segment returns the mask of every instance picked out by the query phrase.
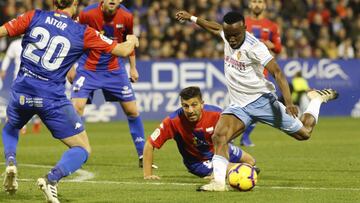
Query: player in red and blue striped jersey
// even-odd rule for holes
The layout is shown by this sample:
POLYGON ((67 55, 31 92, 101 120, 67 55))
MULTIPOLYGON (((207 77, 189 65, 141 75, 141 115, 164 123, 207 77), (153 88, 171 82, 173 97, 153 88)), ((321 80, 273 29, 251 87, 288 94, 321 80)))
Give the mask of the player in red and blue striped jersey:
MULTIPOLYGON (((216 124, 220 117, 221 113, 221 108, 211 105, 206 105, 202 99, 200 88, 192 86, 184 89, 179 93, 182 107, 172 113, 162 121, 160 125, 151 135, 146 142, 144 150, 144 179, 160 179, 159 176, 153 175, 151 164, 153 160, 153 152, 154 148, 160 149, 167 140, 174 139, 177 144, 178 149, 183 158, 183 162, 189 172, 197 176, 202 177, 211 176, 213 169, 211 161, 214 154, 214 149, 211 137, 214 131, 216 124)), ((229 148, 230 162, 235 163, 244 162, 255 166, 255 161, 253 157, 239 148, 229 143, 229 148)), ((229 164, 229 168, 234 165, 229 164)))
MULTIPOLYGON (((144 145, 144 130, 142 121, 137 108, 134 92, 125 68, 125 59, 121 57, 117 57, 110 54, 101 52, 94 50, 88 50, 79 60, 73 85, 72 94, 72 101, 78 113, 82 116, 84 113, 84 109, 88 99, 91 101, 95 90, 100 89, 102 90, 106 101, 119 102, 123 110, 127 117, 131 136, 135 145, 139 159, 139 166, 142 167, 142 157, 144 145)), ((104 0, 99 3, 93 4, 85 8, 79 15, 79 23, 86 24, 102 33, 106 36, 118 42, 123 42, 126 36, 133 33, 133 16, 125 7, 120 4, 123 0, 104 0)), ((129 56, 130 68, 130 79, 135 83, 138 79, 138 73, 136 67, 135 53, 134 52, 129 56)))
POLYGON ((81 56, 84 50, 92 49, 120 56, 128 56, 138 44, 138 39, 133 35, 129 35, 127 41, 120 44, 102 35, 94 29, 76 22, 71 19, 76 12, 78 0, 56 0, 55 5, 58 9, 54 11, 33 10, 26 13, 0 27, 0 37, 11 36, 17 36, 24 34, 22 43, 21 64, 17 77, 13 83, 7 108, 7 120, 2 131, 2 139, 6 163, 4 179, 4 188, 6 192, 15 193, 19 187, 16 180, 17 172, 16 154, 19 135, 19 131, 34 114, 38 115, 51 132, 53 137, 61 141, 69 147, 54 168, 43 178, 38 178, 38 185, 43 192, 49 202, 59 202, 57 195, 57 184, 60 179, 73 173, 85 163, 91 150, 88 139, 81 120, 70 101, 65 97, 65 80, 68 70, 81 56))

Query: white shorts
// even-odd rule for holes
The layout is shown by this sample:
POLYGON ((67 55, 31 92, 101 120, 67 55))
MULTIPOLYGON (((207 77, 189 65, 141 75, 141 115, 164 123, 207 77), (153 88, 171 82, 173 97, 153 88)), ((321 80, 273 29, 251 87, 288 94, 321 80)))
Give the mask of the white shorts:
POLYGON ((246 127, 247 127, 253 123, 258 121, 269 125, 279 129, 288 134, 292 134, 300 130, 303 125, 301 121, 297 118, 295 118, 290 115, 286 113, 286 107, 280 102, 277 99, 272 93, 268 93, 263 95, 253 102, 244 107, 241 107, 235 104, 232 104, 225 109, 221 114, 230 114, 234 115, 242 121, 243 121, 246 127))

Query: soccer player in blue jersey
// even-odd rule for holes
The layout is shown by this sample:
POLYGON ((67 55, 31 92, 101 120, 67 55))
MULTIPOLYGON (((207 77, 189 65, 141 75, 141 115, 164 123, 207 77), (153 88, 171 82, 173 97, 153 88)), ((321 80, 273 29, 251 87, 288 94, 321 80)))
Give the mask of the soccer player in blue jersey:
MULTIPOLYGON (((153 161, 153 152, 154 148, 160 149, 167 140, 174 139, 177 145, 179 151, 182 156, 184 165, 190 173, 200 177, 208 177, 212 175, 213 169, 211 160, 214 154, 214 147, 211 137, 214 133, 215 127, 221 115, 221 110, 219 107, 204 104, 201 92, 199 87, 191 86, 186 88, 185 88, 180 92, 181 108, 175 111, 165 118, 159 126, 149 137, 145 145, 144 152, 144 166, 143 170, 144 174, 144 179, 160 179, 158 175, 153 175, 151 165, 153 161)), ((242 162, 252 165, 255 165, 255 161, 252 156, 239 148, 229 143, 229 158, 232 163, 228 165, 228 169, 235 164, 232 164, 242 162)), ((256 168, 258 173, 260 171, 256 168)))
POLYGON ((4 186, 5 192, 14 193, 19 188, 16 180, 17 172, 16 153, 19 135, 19 130, 35 113, 39 116, 55 138, 60 140, 69 148, 63 155, 54 168, 52 168, 46 176, 37 180, 37 184, 44 194, 48 202, 59 202, 57 195, 57 184, 60 179, 73 173, 85 163, 91 150, 88 139, 81 120, 70 101, 65 97, 65 83, 66 73, 82 54, 84 50, 93 49, 124 57, 130 55, 139 42, 136 36, 129 35, 126 42, 119 44, 87 26, 79 24, 71 19, 76 12, 78 0, 55 0, 56 11, 49 11, 34 10, 26 13, 0 27, 0 37, 24 35, 22 44, 23 48, 19 73, 13 84, 7 109, 7 120, 2 131, 2 139, 6 163, 4 186))
MULTIPOLYGON (((83 54, 78 63, 78 65, 71 95, 72 101, 78 114, 82 116, 87 102, 92 100, 93 96, 95 90, 101 89, 104 95, 106 101, 114 102, 118 101, 127 117, 129 129, 136 149, 139 160, 139 167, 142 167, 142 162, 144 143, 144 128, 136 103, 135 95, 125 67, 125 58, 114 56, 108 53, 104 53, 96 50, 89 50, 83 54)), ((120 4, 123 0, 104 0, 100 2, 90 5, 81 11, 78 18, 79 23, 88 25, 102 33, 109 38, 120 43, 124 41, 127 35, 133 34, 133 15, 125 7, 120 4)), ((138 73, 136 67, 135 53, 134 52, 129 56, 130 70, 130 79, 135 83, 138 79, 138 73)))

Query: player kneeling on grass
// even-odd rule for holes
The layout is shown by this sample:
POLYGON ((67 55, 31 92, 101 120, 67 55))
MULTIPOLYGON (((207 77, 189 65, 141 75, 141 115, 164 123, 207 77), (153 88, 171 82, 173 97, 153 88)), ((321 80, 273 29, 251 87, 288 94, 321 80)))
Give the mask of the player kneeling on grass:
MULTIPOLYGON (((215 129, 216 124, 221 114, 221 109, 218 107, 210 105, 206 105, 202 99, 200 88, 191 86, 184 89, 179 93, 182 107, 172 113, 162 121, 160 125, 152 134, 148 139, 145 145, 144 152, 144 165, 143 169, 144 175, 144 179, 160 179, 160 177, 152 174, 153 150, 155 148, 159 149, 168 139, 174 139, 183 158, 183 162, 189 172, 197 176, 202 177, 211 176, 213 171, 211 160, 214 154, 214 150, 211 137, 215 129)), ((255 166, 255 159, 249 154, 237 147, 229 143, 229 158, 230 162, 235 163, 243 162, 255 166)), ((233 165, 229 164, 229 168, 233 165)))

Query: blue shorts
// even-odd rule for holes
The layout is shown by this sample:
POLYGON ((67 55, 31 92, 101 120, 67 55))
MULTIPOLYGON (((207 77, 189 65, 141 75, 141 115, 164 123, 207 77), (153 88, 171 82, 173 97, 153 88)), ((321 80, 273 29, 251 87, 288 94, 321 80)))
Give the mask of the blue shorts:
POLYGON ((288 134, 292 134, 300 130, 303 125, 301 121, 297 118, 295 118, 290 115, 286 113, 286 107, 280 102, 277 99, 272 93, 268 93, 263 95, 253 102, 244 107, 241 107, 237 105, 233 104, 226 108, 221 114, 232 114, 241 120, 245 124, 245 128, 253 123, 258 121, 269 125, 277 128, 288 134))
POLYGON ((95 90, 102 89, 105 100, 110 102, 117 101, 123 101, 121 102, 134 101, 135 99, 135 95, 131 84, 129 78, 125 69, 122 71, 100 71, 96 72, 78 68, 76 74, 72 89, 71 98, 87 98, 91 101, 93 97, 95 90))
POLYGON ((43 123, 45 124, 52 134, 52 136, 58 139, 63 139, 81 133, 84 129, 82 121, 80 117, 79 117, 70 101, 66 98, 57 100, 39 97, 12 91, 10 95, 9 103, 7 107, 7 115, 9 124, 18 129, 20 129, 36 114, 40 117, 43 123))
MULTIPOLYGON (((213 170, 213 168, 211 160, 209 160, 202 162, 198 162, 190 164, 185 164, 189 172, 197 176, 202 177, 208 176, 212 174, 213 170)), ((230 156, 229 162, 234 163, 239 163, 242 155, 242 150, 238 147, 235 146, 231 144, 229 144, 229 158, 230 156)))

